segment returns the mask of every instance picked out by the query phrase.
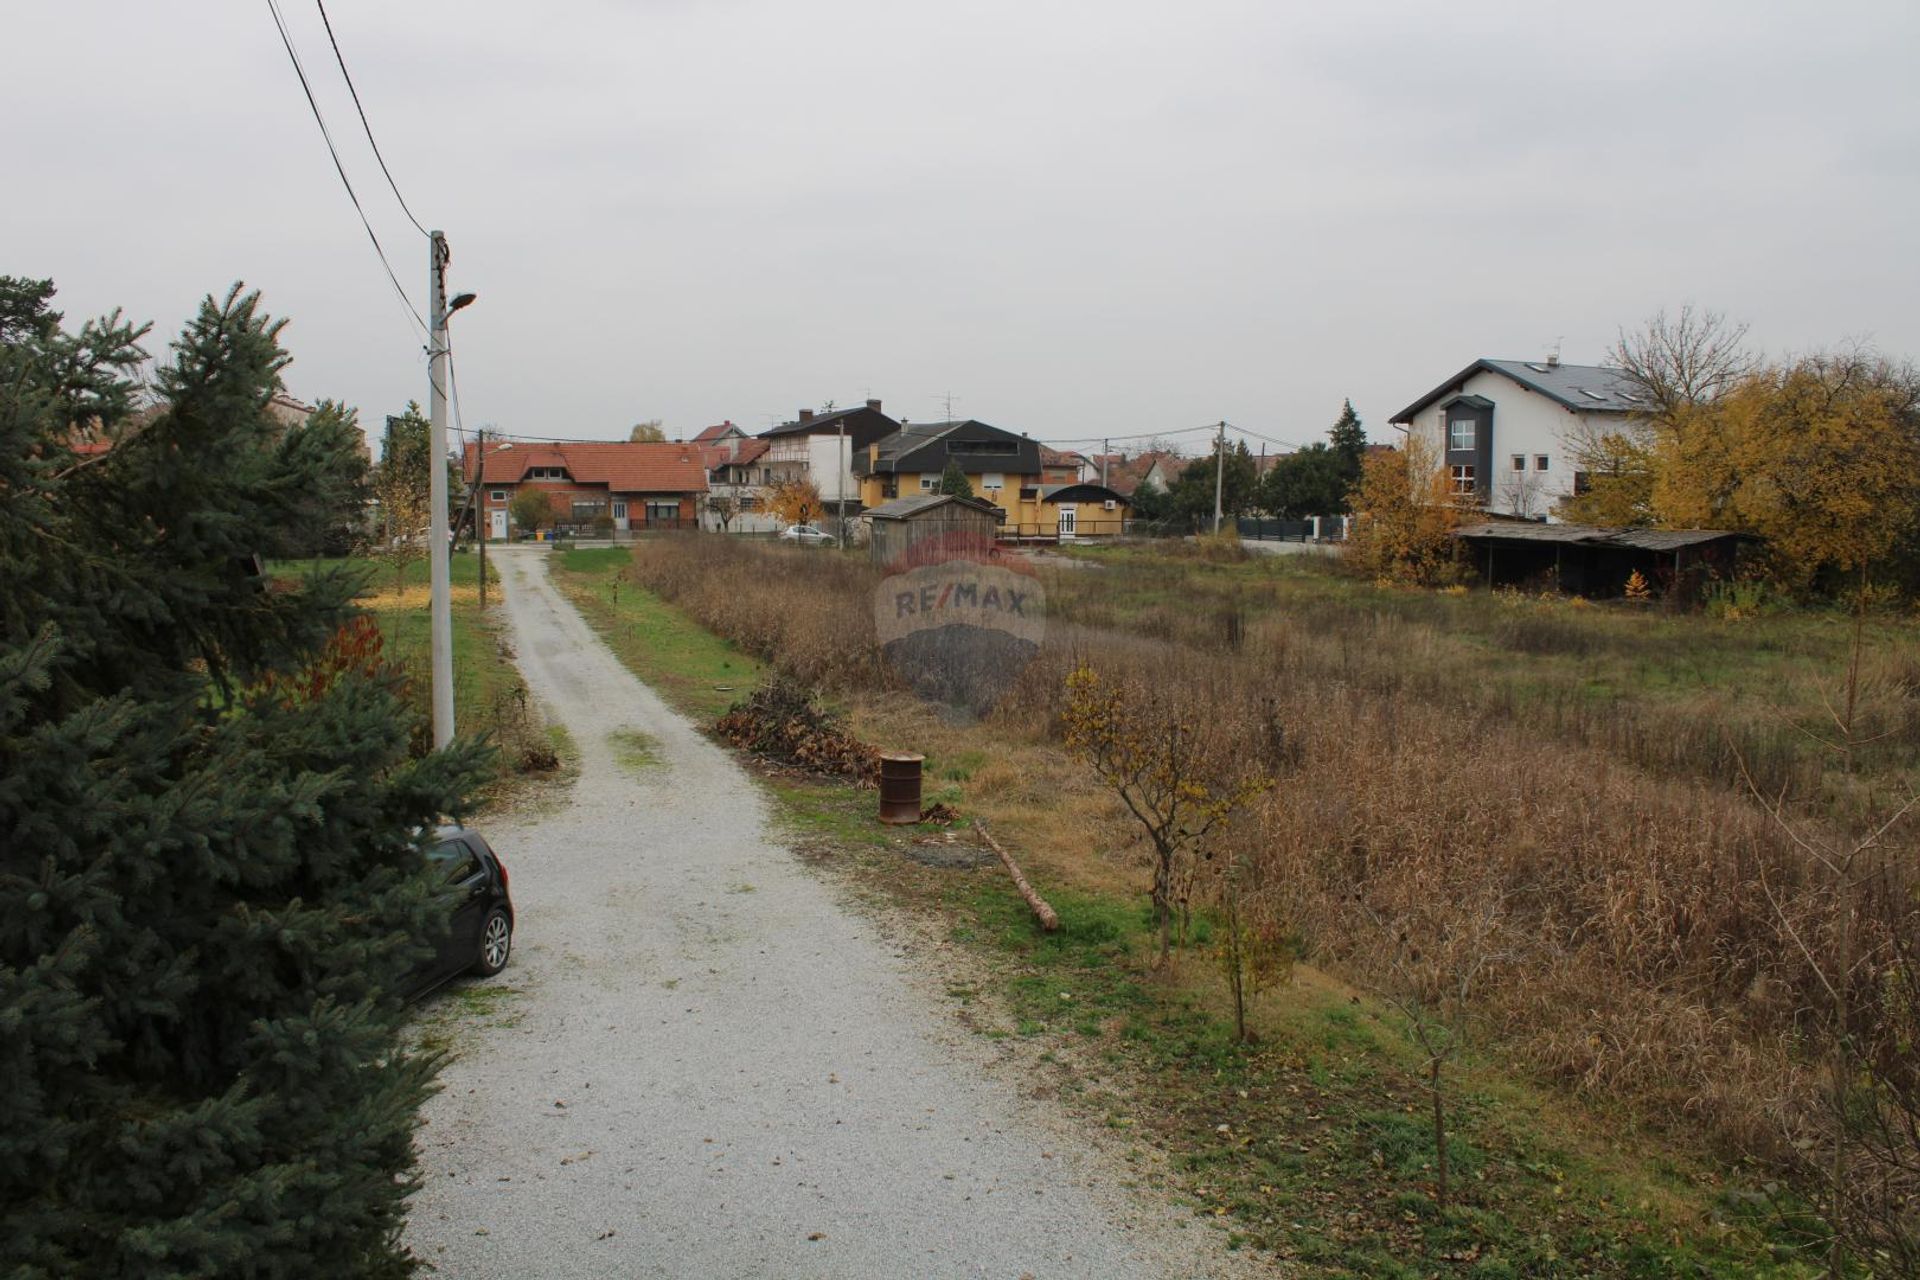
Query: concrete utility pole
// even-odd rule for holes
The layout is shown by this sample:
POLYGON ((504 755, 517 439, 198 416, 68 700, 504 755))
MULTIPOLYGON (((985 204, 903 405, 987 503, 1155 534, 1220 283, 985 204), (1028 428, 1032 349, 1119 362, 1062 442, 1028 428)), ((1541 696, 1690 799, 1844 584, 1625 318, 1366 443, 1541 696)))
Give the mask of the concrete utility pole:
POLYGON ((1107 487, 1108 481, 1108 462, 1110 446, 1110 439, 1103 438, 1101 447, 1100 470, 1100 483, 1102 487, 1107 487))
POLYGON ((836 479, 839 550, 846 551, 845 480, 850 469, 851 459, 846 448, 845 417, 843 413, 838 419, 838 441, 836 449, 836 479))
POLYGON ((454 736, 448 512, 446 401, 445 392, 448 365, 447 324, 444 272, 450 256, 442 231, 430 231, 429 313, 430 505, 430 630, 432 734, 435 750, 446 747, 454 736))
POLYGON ((1222 420, 1218 427, 1216 441, 1217 464, 1216 471, 1216 491, 1213 524, 1213 533, 1219 534, 1223 516, 1223 491, 1226 423, 1222 420))
POLYGON ((477 430, 476 464, 473 481, 474 502, 473 506, 479 573, 479 603, 483 611, 487 603, 487 541, 490 531, 490 522, 485 506, 484 467, 486 452, 486 431, 484 425, 477 430))

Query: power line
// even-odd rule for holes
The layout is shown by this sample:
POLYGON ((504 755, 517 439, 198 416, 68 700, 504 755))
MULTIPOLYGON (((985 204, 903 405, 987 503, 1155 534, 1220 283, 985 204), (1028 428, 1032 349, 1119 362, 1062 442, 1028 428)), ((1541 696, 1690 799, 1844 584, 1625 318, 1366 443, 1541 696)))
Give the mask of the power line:
POLYGON ((1282 440, 1227 423, 1228 430, 1250 438, 1291 450, 1297 451, 1305 447, 1298 443, 1282 440))
POLYGON ((1122 442, 1157 439, 1175 436, 1188 435, 1202 432, 1211 433, 1217 430, 1217 423, 1197 427, 1172 429, 1143 433, 1137 435, 1069 438, 1047 438, 1041 442, 1052 444, 1122 442))
POLYGON ((425 236, 429 232, 412 213, 386 163, 378 145, 333 31, 323 0, 315 1, 338 63, 366 135, 380 168, 403 211, 416 228, 425 236))
POLYGON ((275 0, 265 0, 303 90, 311 112, 321 132, 337 173, 369 238, 393 289, 403 304, 423 339, 427 337, 427 326, 400 283, 384 251, 346 172, 283 18, 275 0))

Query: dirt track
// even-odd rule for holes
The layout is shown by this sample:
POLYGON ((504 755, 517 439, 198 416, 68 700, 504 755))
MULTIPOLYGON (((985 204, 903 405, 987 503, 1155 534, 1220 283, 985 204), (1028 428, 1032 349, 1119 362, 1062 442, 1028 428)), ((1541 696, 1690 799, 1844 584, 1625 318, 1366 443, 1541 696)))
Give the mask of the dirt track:
POLYGON ((1122 1191, 1110 1163, 1076 1140, 1072 1126, 992 1071, 992 1054, 916 982, 907 957, 776 841, 761 794, 739 767, 627 673, 547 580, 544 554, 520 549, 499 556, 515 649, 534 696, 570 729, 582 755, 581 775, 561 811, 488 828, 509 867, 520 919, 515 956, 492 1014, 469 1015, 484 987, 446 994, 423 1017, 448 1023, 467 1018, 421 1139, 424 1181, 406 1239, 448 1277, 893 1277, 918 1276, 1149 1277, 1244 1273, 1248 1260, 1218 1252, 1219 1237, 1181 1210, 1122 1191), (656 762, 635 768, 609 740, 636 731, 653 740, 656 762))

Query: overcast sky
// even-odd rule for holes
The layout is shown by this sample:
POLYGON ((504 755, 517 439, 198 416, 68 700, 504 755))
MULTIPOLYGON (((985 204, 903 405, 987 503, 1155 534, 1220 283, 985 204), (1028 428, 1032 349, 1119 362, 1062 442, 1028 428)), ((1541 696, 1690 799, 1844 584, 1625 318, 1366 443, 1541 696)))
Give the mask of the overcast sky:
MULTIPOLYGON (((1282 440, 1318 439, 1349 395, 1378 440, 1392 414, 1477 356, 1598 361, 1620 327, 1687 300, 1742 318, 1771 353, 1867 336, 1892 355, 1920 356, 1920 4, 1886 3, 1309 3, 797 0, 330 0, 328 11, 380 143, 410 205, 453 246, 452 288, 480 294, 453 322, 465 421, 523 434, 620 439, 635 420, 662 418, 671 437, 726 418, 756 431, 802 407, 874 397, 913 421, 956 413, 1053 440, 1178 430, 1221 419, 1282 440)), ((70 321, 117 305, 171 333, 202 295, 242 278, 286 317, 292 393, 348 400, 372 423, 425 393, 424 357, 327 157, 264 1, 9 0, 0 16, 8 72, 0 78, 0 273, 54 277, 70 321)), ((424 312, 426 250, 373 165, 311 0, 280 0, 346 164, 403 283, 424 312)))

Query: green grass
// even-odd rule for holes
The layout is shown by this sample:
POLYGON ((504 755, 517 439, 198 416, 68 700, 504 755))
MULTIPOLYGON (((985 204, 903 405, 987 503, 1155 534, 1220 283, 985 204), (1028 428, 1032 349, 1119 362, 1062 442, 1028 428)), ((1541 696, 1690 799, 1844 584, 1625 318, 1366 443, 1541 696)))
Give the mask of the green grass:
POLYGON ((702 725, 712 724, 735 702, 747 696, 761 679, 762 664, 698 625, 683 612, 620 576, 631 557, 623 548, 592 548, 561 551, 553 555, 554 580, 625 664, 676 708, 702 725))
MULTIPOLYGON (((1720 1181, 1677 1158, 1655 1161, 1604 1134, 1601 1124, 1570 1128, 1548 1094, 1478 1058, 1462 1063, 1448 1104, 1454 1116, 1448 1152, 1459 1179, 1454 1203, 1441 1213, 1431 1197, 1433 1149, 1417 1053, 1390 1011, 1307 979, 1262 1002, 1259 1043, 1237 1044, 1212 994, 1218 987, 1204 949, 1183 950, 1173 982, 1148 969, 1155 942, 1145 901, 1041 885, 1063 922, 1053 935, 1038 931, 1022 898, 997 871, 943 872, 910 864, 899 846, 922 830, 885 828, 874 820, 874 793, 831 782, 774 777, 766 780, 796 850, 842 870, 862 894, 940 918, 981 975, 949 984, 948 995, 986 1035, 1024 1040, 1042 1072, 1051 1071, 1068 1103, 1169 1153, 1176 1192, 1199 1213, 1227 1223, 1232 1241, 1311 1264, 1325 1274, 1365 1277, 1464 1276, 1759 1277, 1812 1275, 1812 1269, 1776 1260, 1756 1215, 1719 1211, 1720 1181), (1088 1090, 1089 1074, 1118 1081, 1117 1094, 1088 1090)), ((624 551, 564 552, 557 575, 631 668, 684 710, 710 721, 733 696, 712 697, 715 682, 750 683, 758 667, 650 594, 623 583, 616 600, 610 584, 624 551)), ((985 751, 963 751, 928 763, 934 779, 965 782, 987 759, 985 751)))
MULTIPOLYGON (((1145 969, 1153 948, 1152 922, 1142 902, 1047 889, 1063 924, 1056 934, 1038 932, 1017 892, 995 876, 956 886, 946 901, 955 940, 995 958, 1007 1031, 1101 1061, 1101 1074, 1123 1074, 1137 1088, 1131 1106, 1102 1099, 1110 1126, 1137 1129, 1167 1149, 1180 1173, 1179 1189, 1198 1212, 1228 1221, 1237 1240, 1346 1276, 1511 1275, 1788 1277, 1815 1274, 1812 1266, 1775 1262, 1756 1223, 1705 1217, 1680 1231, 1662 1207, 1680 1202, 1711 1215, 1713 1193, 1669 1164, 1657 1169, 1552 1141, 1553 1123, 1538 1096, 1482 1061, 1465 1063, 1449 1098, 1454 1201, 1441 1213, 1432 1198, 1434 1148, 1418 1056, 1390 1013, 1333 991, 1303 985, 1283 993, 1261 1043, 1238 1045, 1220 1013, 1145 969)), ((1188 950, 1177 963, 1190 972, 1210 963, 1203 951, 1188 950)), ((948 994, 971 1005, 982 993, 966 986, 948 994)))
POLYGON ((630 772, 639 773, 658 767, 662 762, 658 740, 639 730, 626 729, 617 731, 609 736, 609 742, 613 749, 616 762, 630 772))

